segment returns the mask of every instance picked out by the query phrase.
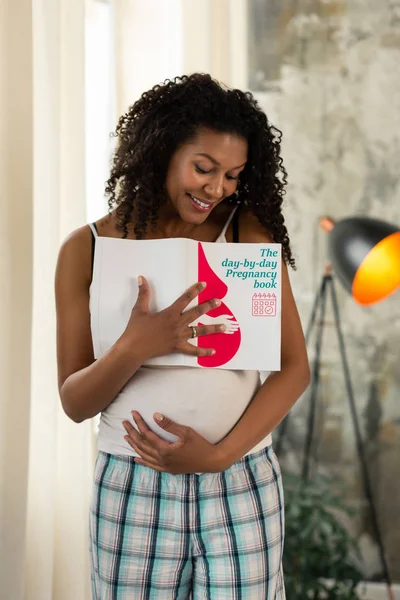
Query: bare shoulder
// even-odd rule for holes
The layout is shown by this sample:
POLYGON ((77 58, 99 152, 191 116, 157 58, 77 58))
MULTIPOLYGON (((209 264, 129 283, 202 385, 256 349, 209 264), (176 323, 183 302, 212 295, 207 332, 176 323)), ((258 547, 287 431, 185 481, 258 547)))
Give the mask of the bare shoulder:
MULTIPOLYGON (((84 278, 89 286, 91 279, 92 247, 92 232, 89 225, 84 225, 71 232, 62 243, 59 251, 58 266, 65 267, 72 267, 78 277, 84 278)), ((116 221, 114 215, 107 214, 99 219, 95 223, 99 236, 112 237, 121 237, 116 228, 116 221)))
POLYGON ((239 223, 240 241, 244 243, 272 243, 274 242, 272 234, 269 232, 249 210, 241 210, 239 216, 239 223))
POLYGON ((62 244, 59 252, 55 276, 55 289, 57 332, 57 357, 59 390, 70 375, 91 364, 94 360, 90 324, 90 308, 89 310, 92 255, 92 234, 89 226, 85 225, 70 233, 62 244))
POLYGON ((91 273, 92 235, 89 226, 85 225, 70 233, 65 239, 61 245, 59 252, 56 273, 56 277, 61 276, 66 272, 73 271, 79 280, 86 280, 90 285, 91 273))
POLYGON ((91 244, 91 229, 87 224, 76 229, 69 234, 62 243, 61 248, 66 248, 70 251, 72 249, 83 248, 91 244))

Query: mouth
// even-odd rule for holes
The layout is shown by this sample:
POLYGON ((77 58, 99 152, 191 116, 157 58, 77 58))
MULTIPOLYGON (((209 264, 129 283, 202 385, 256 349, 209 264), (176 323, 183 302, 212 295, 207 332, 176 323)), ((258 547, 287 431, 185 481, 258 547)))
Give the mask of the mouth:
POLYGON ((188 197, 192 200, 192 204, 198 211, 203 212, 209 212, 215 203, 210 202, 202 200, 199 199, 189 193, 187 193, 188 197))

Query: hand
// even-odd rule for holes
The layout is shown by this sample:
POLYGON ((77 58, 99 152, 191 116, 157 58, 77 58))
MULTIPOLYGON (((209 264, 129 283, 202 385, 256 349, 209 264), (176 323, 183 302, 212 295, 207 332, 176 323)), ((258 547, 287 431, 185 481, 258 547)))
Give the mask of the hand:
POLYGON ((218 447, 210 443, 203 437, 191 428, 176 423, 164 416, 160 415, 161 420, 157 418, 158 413, 154 414, 154 419, 159 426, 165 430, 176 435, 179 439, 172 443, 163 440, 150 430, 138 412, 132 411, 132 416, 139 429, 139 433, 129 421, 124 421, 123 425, 128 435, 123 437, 142 458, 135 458, 135 462, 156 470, 173 474, 180 474, 202 472, 218 472, 229 468, 223 464, 223 458, 218 447))
MULTIPOLYGON (((129 348, 134 348, 136 355, 140 353, 139 357, 142 363, 151 358, 176 353, 182 353, 194 356, 208 356, 214 354, 215 350, 211 348, 200 348, 188 342, 192 335, 190 324, 198 321, 200 317, 222 303, 219 299, 213 299, 198 305, 186 311, 187 306, 192 302, 205 287, 206 283, 197 283, 192 286, 169 307, 159 312, 150 313, 149 308, 150 289, 147 280, 140 276, 138 297, 135 305, 132 310, 128 325, 120 339, 121 343, 127 344, 129 348)), ((197 326, 197 336, 201 336, 224 332, 226 325, 197 326)))

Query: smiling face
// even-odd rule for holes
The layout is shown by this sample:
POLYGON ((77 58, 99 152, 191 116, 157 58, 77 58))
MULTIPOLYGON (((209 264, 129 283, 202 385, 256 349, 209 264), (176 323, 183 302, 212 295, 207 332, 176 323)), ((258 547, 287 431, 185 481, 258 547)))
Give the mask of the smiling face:
POLYGON ((201 224, 215 207, 236 191, 239 175, 244 168, 247 160, 248 142, 242 137, 234 133, 222 133, 209 129, 203 128, 198 131, 195 137, 178 148, 172 157, 169 166, 166 179, 166 188, 171 203, 183 221, 195 225, 201 224))

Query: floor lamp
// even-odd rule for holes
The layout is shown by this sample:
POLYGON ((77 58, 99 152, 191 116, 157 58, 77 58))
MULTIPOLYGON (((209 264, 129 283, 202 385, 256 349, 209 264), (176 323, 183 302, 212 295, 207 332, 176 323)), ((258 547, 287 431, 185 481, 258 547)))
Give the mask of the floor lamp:
MULTIPOLYGON (((387 297, 400 286, 400 229, 391 224, 379 220, 363 217, 355 217, 344 219, 336 223, 329 217, 322 217, 319 225, 329 233, 329 244, 330 262, 326 267, 314 301, 310 319, 306 332, 307 344, 312 331, 316 326, 315 355, 312 371, 307 433, 305 443, 302 473, 303 480, 308 481, 310 474, 310 462, 316 412, 323 330, 325 319, 326 300, 330 295, 333 308, 335 327, 337 333, 347 396, 352 419, 365 494, 371 509, 372 522, 382 564, 389 600, 395 600, 376 509, 358 417, 343 336, 333 272, 360 305, 370 305, 387 297)), ((289 414, 281 425, 276 447, 277 453, 279 455, 289 419, 289 414)))

